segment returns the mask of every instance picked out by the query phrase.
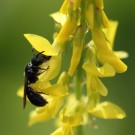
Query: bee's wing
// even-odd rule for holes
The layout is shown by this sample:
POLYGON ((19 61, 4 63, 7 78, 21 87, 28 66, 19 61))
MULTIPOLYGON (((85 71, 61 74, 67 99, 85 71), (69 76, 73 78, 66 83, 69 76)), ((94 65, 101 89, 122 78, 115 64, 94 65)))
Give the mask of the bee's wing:
POLYGON ((28 82, 26 76, 25 78, 24 85, 24 89, 23 102, 23 108, 25 108, 26 104, 26 90, 27 84, 28 82))

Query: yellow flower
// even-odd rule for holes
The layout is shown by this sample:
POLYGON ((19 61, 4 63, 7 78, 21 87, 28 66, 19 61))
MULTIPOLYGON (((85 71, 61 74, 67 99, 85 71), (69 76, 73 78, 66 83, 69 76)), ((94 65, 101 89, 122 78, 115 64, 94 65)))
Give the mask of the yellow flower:
POLYGON ((62 111, 61 109, 60 115, 60 119, 63 124, 67 124, 71 126, 77 126, 81 124, 82 124, 83 120, 83 117, 82 112, 85 110, 83 110, 84 108, 81 103, 77 100, 76 99, 75 95, 70 94, 70 96, 68 96, 67 104, 64 106, 66 106, 62 111))
POLYGON ((101 14, 102 18, 102 23, 104 28, 109 28, 110 26, 110 22, 107 17, 104 11, 102 10, 101 14))
POLYGON ((95 4, 91 3, 87 5, 86 4, 85 12, 87 21, 88 21, 89 28, 92 29, 93 29, 94 21, 94 11, 95 13, 94 9, 94 5, 95 4))
POLYGON ((97 28, 94 28, 92 31, 92 37, 95 44, 96 45, 99 56, 100 59, 102 63, 107 63, 111 65, 112 65, 116 72, 121 73, 126 71, 127 70, 127 66, 118 58, 112 50, 111 51, 107 45, 106 37, 105 36, 102 30, 97 28))
POLYGON ((80 61, 83 48, 84 43, 83 36, 83 31, 84 31, 82 27, 83 26, 79 26, 76 31, 73 42, 73 46, 72 44, 73 48, 72 55, 70 65, 68 72, 68 73, 71 77, 74 73, 74 72, 76 69, 80 61))
POLYGON ((100 80, 98 77, 110 77, 115 75, 115 72, 113 68, 108 64, 107 63, 100 67, 97 67, 96 62, 97 64, 96 57, 96 53, 92 43, 94 42, 90 42, 88 46, 86 56, 85 61, 83 65, 84 66, 82 66, 86 73, 86 81, 88 94, 91 94, 93 92, 98 91, 101 95, 106 96, 108 92, 107 88, 104 85, 100 80))
MULTIPOLYGON (((122 119, 126 117, 125 113, 120 107, 115 104, 108 101, 101 102, 100 99, 101 96, 105 96, 109 93, 107 89, 100 79, 102 77, 113 77, 117 73, 121 73, 127 71, 127 66, 119 59, 127 57, 127 53, 120 51, 113 51, 114 39, 115 35, 118 24, 118 22, 109 20, 104 11, 104 5, 103 0, 64 0, 59 12, 54 13, 50 15, 55 21, 58 26, 60 26, 60 30, 58 34, 54 36, 54 40, 52 44, 45 38, 34 34, 24 34, 25 37, 36 51, 46 56, 50 56, 50 59, 37 66, 36 74, 38 78, 35 83, 29 83, 25 84, 33 90, 33 92, 41 94, 37 96, 42 96, 46 102, 45 106, 39 107, 31 111, 28 124, 30 126, 37 123, 45 121, 51 118, 55 119, 58 113, 57 125, 58 127, 51 135, 74 135, 74 127, 79 131, 81 126, 87 124, 92 120, 93 116, 98 118, 107 119, 122 119), (61 69, 62 54, 66 44, 68 40, 72 40, 72 54, 71 59, 68 70, 63 72, 61 69), (85 46, 85 38, 88 30, 90 29, 92 38, 90 42, 85 46), (55 84, 53 79, 58 75, 61 70, 61 74, 55 84), (70 90, 70 80, 72 85, 72 90, 70 90), (40 69, 47 69, 41 73, 40 69), (86 72, 84 77, 83 72, 86 72), (84 90, 86 85, 86 91, 84 90)), ((17 92, 17 96, 23 97, 24 93, 24 86, 21 86, 17 92)), ((28 95, 30 93, 26 93, 26 97, 30 99, 28 95)), ((33 67, 34 65, 31 61, 32 64, 33 67)), ((65 60, 63 57, 63 61, 65 60)))
POLYGON ((126 71, 127 70, 127 66, 121 61, 112 49, 113 45, 107 45, 109 44, 113 44, 114 37, 116 29, 115 27, 117 27, 117 24, 113 24, 115 25, 114 27, 112 24, 111 22, 109 29, 107 30, 105 30, 103 29, 102 31, 102 28, 95 25, 95 26, 92 30, 92 38, 96 46, 98 52, 99 58, 102 63, 107 63, 111 65, 112 65, 116 72, 121 73, 126 71), (105 31, 105 33, 103 32, 104 31, 105 31), (108 38, 109 36, 109 40, 108 38))
POLYGON ((83 118, 84 106, 78 101, 76 99, 74 95, 70 95, 68 98, 68 100, 65 108, 61 110, 59 115, 60 115, 61 126, 55 131, 50 135, 73 135, 73 127, 77 126, 83 123, 83 118))
POLYGON ((90 74, 93 74, 94 76, 105 77, 111 77, 115 75, 115 71, 112 66, 107 63, 103 64, 103 66, 98 66, 97 55, 96 49, 95 49, 93 41, 92 41, 87 45, 87 49, 85 61, 82 67, 90 74))
POLYGON ((99 103, 99 95, 98 93, 94 93, 88 98, 83 96, 79 102, 75 97, 75 95, 70 95, 68 98, 67 103, 65 108, 61 110, 59 115, 61 123, 59 123, 59 128, 50 135, 73 135, 73 127, 76 127, 83 124, 87 124, 89 121, 90 117, 92 117, 94 116, 98 118, 109 119, 121 119, 125 118, 126 115, 124 111, 119 107, 113 103, 107 101, 99 103))
POLYGON ((95 93, 92 93, 89 97, 89 98, 85 100, 87 101, 86 104, 87 108, 84 113, 85 121, 85 122, 89 122, 88 119, 89 121, 89 117, 93 116, 98 118, 107 119, 122 119, 126 117, 126 113, 117 105, 113 103, 108 101, 100 102, 99 99, 100 101, 99 95, 96 91, 95 93), (91 115, 88 115, 89 114, 91 115))
POLYGON ((106 101, 104 102, 98 103, 95 108, 91 109, 91 108, 89 109, 88 107, 88 112, 97 117, 105 119, 122 119, 126 117, 126 114, 125 113, 120 107, 113 103, 106 101))
POLYGON ((58 52, 54 49, 56 48, 53 48, 48 40, 43 37, 39 36, 40 35, 30 34, 24 34, 25 38, 29 41, 33 48, 37 50, 39 52, 45 51, 43 53, 43 54, 49 56, 54 56, 58 55, 58 52))
POLYGON ((63 125, 63 126, 59 128, 54 132, 50 135, 73 135, 73 133, 72 126, 68 125, 63 125))
POLYGON ((68 8, 70 8, 68 10, 70 11, 68 11, 66 20, 60 31, 55 40, 59 43, 60 41, 60 43, 63 42, 67 41, 72 34, 74 33, 77 25, 78 19, 77 11, 75 11, 77 10, 73 11, 72 6, 73 6, 71 2, 68 8))
POLYGON ((40 84, 42 83, 37 84, 39 83, 33 84, 31 85, 33 89, 39 88, 37 89, 44 93, 45 93, 45 98, 48 102, 46 106, 42 107, 39 107, 35 110, 31 112, 29 121, 29 125, 32 125, 38 122, 41 122, 46 120, 50 118, 54 118, 56 115, 58 111, 63 103, 64 99, 64 95, 65 97, 68 93, 68 86, 67 88, 68 82, 68 77, 67 73, 63 72, 59 78, 58 82, 55 84, 45 88, 45 83, 40 84))
POLYGON ((66 14, 68 9, 69 4, 69 0, 64 0, 64 1, 60 9, 60 12, 64 14, 66 14))
MULTIPOLYGON (((68 76, 66 73, 62 73, 57 83, 52 85, 51 84, 49 81, 53 79, 59 72, 61 65, 61 54, 62 48, 60 48, 61 46, 55 42, 51 45, 48 40, 40 36, 32 34, 25 34, 26 39, 30 42, 33 48, 39 52, 43 52, 43 54, 48 56, 52 56, 50 60, 40 65, 40 69, 41 68, 49 67, 49 69, 38 76, 38 80, 37 82, 33 84, 29 84, 29 86, 33 88, 36 92, 40 92, 43 93, 42 95, 47 101, 48 102, 46 106, 37 108, 37 109, 31 112, 30 116, 29 125, 32 125, 38 122, 40 122, 46 120, 50 118, 54 118, 57 113, 63 102, 63 97, 67 95, 68 93, 68 89, 67 85, 68 81, 68 76)), ((19 96, 23 96, 24 88, 25 87, 21 87, 18 91, 17 93, 19 96)))
MULTIPOLYGON (((95 2, 91 2, 87 1, 86 7, 86 11, 85 12, 89 27, 91 29, 92 35, 92 39, 94 42, 96 46, 97 52, 98 50, 98 55, 100 60, 103 64, 107 63, 111 65, 114 68, 116 72, 121 73, 126 71, 127 70, 127 66, 118 58, 116 54, 123 56, 121 53, 122 52, 118 53, 113 52, 107 44, 108 44, 108 39, 106 33, 103 32, 103 28, 109 28, 105 31, 110 31, 111 35, 108 35, 111 37, 112 35, 112 40, 115 34, 115 28, 109 25, 112 25, 108 19, 104 11, 103 10, 104 7, 103 0, 96 0, 95 2), (111 27, 113 28, 110 28, 111 27)), ((111 44, 110 41, 109 43, 111 44)), ((125 58, 125 55, 124 56, 125 58)))
POLYGON ((95 2, 93 1, 86 1, 85 5, 86 9, 85 7, 86 20, 87 18, 89 28, 92 30, 95 26, 100 28, 101 26, 105 28, 108 28, 110 25, 110 23, 103 9, 104 7, 104 5, 103 0, 95 0, 95 2))
POLYGON ((72 3, 73 5, 72 10, 77 10, 75 9, 79 8, 81 1, 82 0, 73 0, 75 1, 69 0, 64 0, 64 1, 60 9, 60 12, 64 14, 66 14, 68 12, 68 8, 72 3))
POLYGON ((79 8, 81 1, 82 0, 74 0, 73 3, 73 10, 75 10, 79 8))
MULTIPOLYGON (((109 49, 113 50, 114 45, 114 41, 117 29, 118 26, 118 22, 116 21, 110 21, 110 27, 107 29, 103 29, 104 34, 105 33, 107 40, 108 40, 107 45, 109 48, 109 49)), ((114 52, 120 59, 127 58, 128 57, 128 53, 124 51, 114 51, 114 52)))
MULTIPOLYGON (((23 35, 25 36, 28 41, 29 41, 33 48, 37 50, 39 52, 45 51, 43 53, 43 54, 48 56, 52 56, 50 60, 49 60, 47 64, 48 64, 49 68, 47 71, 40 75, 39 74, 39 78, 38 76, 39 80, 47 82, 48 81, 56 77, 56 76, 59 72, 61 65, 61 52, 55 47, 57 46, 52 46, 48 40, 40 36, 32 34, 27 34, 23 35)), ((41 66, 41 68, 46 67, 46 63, 43 63, 41 66)))
POLYGON ((51 118, 55 118, 56 115, 60 108, 63 103, 63 97, 46 96, 45 96, 48 102, 49 103, 45 106, 41 108, 38 108, 31 112, 30 115, 28 125, 30 126, 37 123, 45 121, 51 118))
POLYGON ((63 26, 66 20, 66 15, 60 12, 54 12, 56 13, 52 13, 50 16, 55 20, 53 21, 57 21, 55 22, 62 25, 60 26, 63 26))
POLYGON ((95 4, 97 8, 102 9, 104 9, 104 5, 103 0, 95 0, 95 4))
MULTIPOLYGON (((78 111, 79 112, 74 112, 76 111, 75 109, 72 113, 68 107, 67 109, 63 109, 60 113, 60 118, 63 123, 71 126, 76 126, 80 125, 83 121, 83 117, 81 113, 78 111)), ((72 109, 72 106, 71 107, 72 109)))
MULTIPOLYGON (((42 82, 38 81, 38 82, 34 84, 30 84, 30 86, 35 90, 43 93, 45 93, 41 95, 49 102, 43 107, 38 107, 33 111, 30 113, 30 117, 28 125, 30 126, 39 122, 41 122, 49 119, 50 118, 54 118, 56 115, 59 109, 63 103, 63 99, 65 98, 62 98, 68 94, 68 90, 64 82, 62 85, 61 77, 58 82, 57 83, 57 84, 52 85, 49 83, 44 83, 44 81, 42 82)), ((24 87, 20 87, 17 92, 17 95, 21 97, 23 97, 23 95, 24 87)))
POLYGON ((100 101, 100 96, 99 92, 93 92, 88 96, 87 103, 87 110, 91 110, 96 107, 96 106, 100 101))

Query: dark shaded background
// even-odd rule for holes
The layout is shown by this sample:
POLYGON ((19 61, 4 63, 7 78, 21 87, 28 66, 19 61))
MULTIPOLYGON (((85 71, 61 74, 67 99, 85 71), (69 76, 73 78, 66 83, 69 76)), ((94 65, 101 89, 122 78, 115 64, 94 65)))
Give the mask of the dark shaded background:
MULTIPOLYGON (((44 36, 52 42, 52 35, 54 31, 54 24, 52 19, 48 15, 53 12, 57 11, 60 7, 62 0, 24 0, 0 0, 0 135, 47 135, 53 131, 54 127, 52 121, 47 122, 35 125, 32 127, 27 127, 27 123, 29 111, 34 108, 28 104, 25 110, 22 109, 22 100, 16 96, 16 92, 19 86, 23 84, 24 77, 23 76, 23 71, 26 64, 31 57, 32 57, 31 48, 29 44, 23 36, 24 33, 33 33, 44 36)), ((134 44, 135 40, 135 7, 135 1, 131 0, 126 1, 120 0, 119 1, 115 0, 112 1, 104 0, 105 6, 105 11, 110 19, 115 19, 119 21, 119 25, 118 30, 116 37, 115 44, 115 50, 124 50, 128 52, 130 56, 124 61, 128 66, 128 71, 123 74, 118 74, 115 78, 105 79, 105 83, 109 90, 109 95, 103 99, 105 100, 109 100, 119 105, 125 110, 127 114, 127 118, 123 120, 97 120, 96 122, 100 128, 96 129, 92 129, 87 126, 84 130, 86 133, 86 135, 122 135, 135 134, 134 125, 135 127, 135 120, 134 116, 135 112, 135 81, 134 77, 135 61, 134 57, 135 53, 135 48, 134 44)))

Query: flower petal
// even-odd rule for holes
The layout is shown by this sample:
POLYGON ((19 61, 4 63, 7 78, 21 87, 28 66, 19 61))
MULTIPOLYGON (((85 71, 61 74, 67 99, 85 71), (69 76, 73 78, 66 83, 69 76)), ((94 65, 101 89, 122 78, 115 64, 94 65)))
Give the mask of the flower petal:
POLYGON ((98 77, 88 74, 86 74, 87 82, 86 81, 87 87, 87 91, 89 96, 90 95, 94 92, 98 92, 103 96, 107 96, 108 92, 107 88, 105 87, 103 83, 102 83, 98 77))
POLYGON ((59 128, 50 135, 73 135, 73 131, 71 126, 67 125, 63 125, 63 126, 59 128))
POLYGON ((73 10, 79 9, 77 8, 80 6, 81 0, 75 0, 73 4, 73 10))
POLYGON ((90 110, 91 110, 96 107, 97 103, 99 102, 100 96, 98 92, 92 92, 89 96, 89 100, 87 105, 87 109, 90 110))
POLYGON ((92 30, 92 34, 93 40, 95 43, 97 47, 97 49, 99 53, 99 57, 102 63, 110 63, 108 64, 112 65, 116 72, 121 73, 126 71, 127 69, 126 63, 125 65, 115 54, 112 50, 111 51, 107 45, 105 36, 102 30, 97 28, 95 28, 92 30))
POLYGON ((48 80, 48 82, 40 81, 39 79, 36 83, 32 84, 30 84, 30 88, 31 87, 35 90, 36 90, 40 92, 43 91, 41 90, 51 86, 51 84, 48 80))
POLYGON ((66 71, 64 72, 62 72, 57 82, 59 84, 61 84, 65 86, 65 87, 69 87, 67 86, 69 83, 69 77, 66 71))
POLYGON ((43 37, 33 34, 24 34, 25 37, 35 49, 39 52, 45 51, 43 53, 43 54, 49 56, 56 56, 57 55, 57 51, 53 48, 48 40, 43 37))
POLYGON ((120 59, 124 59, 128 57, 129 56, 127 52, 123 51, 115 51, 115 53, 120 59))
POLYGON ((83 48, 84 42, 85 41, 81 38, 83 38, 82 34, 83 28, 82 27, 78 27, 77 32, 76 30, 75 37, 73 43, 73 48, 71 60, 70 65, 68 72, 68 73, 71 77, 74 73, 74 72, 78 65, 80 61, 83 48))
POLYGON ((94 62, 89 63, 91 62, 85 62, 82 67, 83 67, 83 68, 86 72, 86 74, 90 74, 96 76, 97 76, 99 75, 99 71, 94 62))
POLYGON ((104 28, 109 28, 110 26, 110 22, 106 15, 104 11, 102 9, 102 21, 104 28))
POLYGON ((50 15, 56 22, 61 24, 63 26, 66 20, 66 15, 62 13, 58 12, 56 12, 50 15))
POLYGON ((93 30, 94 20, 94 7, 93 3, 90 3, 86 8, 85 10, 86 16, 88 23, 88 24, 91 30, 92 28, 93 30))
POLYGON ((61 84, 55 84, 48 87, 47 87, 45 83, 44 86, 45 87, 41 87, 39 84, 42 84, 37 82, 38 84, 34 83, 36 84, 31 84, 30 86, 35 90, 42 92, 46 95, 48 95, 60 97, 64 96, 68 94, 68 90, 61 84))
POLYGON ((103 9, 104 8, 104 4, 103 0, 95 0, 96 7, 100 9, 103 9))
POLYGON ((77 126, 81 124, 83 121, 83 117, 81 112, 75 112, 72 114, 66 112, 66 109, 63 109, 60 113, 60 118, 63 123, 66 124, 73 126, 77 126))
POLYGON ((92 90, 96 90, 97 91, 103 96, 107 96, 108 92, 107 88, 105 86, 100 80, 98 77, 92 77, 91 82, 91 86, 90 86, 92 90))
POLYGON ((99 75, 97 76, 102 77, 111 77, 115 75, 115 70, 114 69, 110 64, 106 63, 101 67, 97 69, 99 69, 99 75))
POLYGON ((31 126, 34 124, 47 120, 51 117, 50 113, 45 112, 41 114, 38 114, 35 110, 30 113, 30 116, 29 120, 28 125, 31 126))
POLYGON ((23 97, 24 91, 24 86, 21 86, 17 91, 17 96, 22 97, 23 97))
POLYGON ((38 107, 36 110, 37 113, 40 114, 45 113, 49 113, 52 118, 54 118, 56 115, 62 104, 63 104, 64 99, 62 96, 61 98, 52 96, 46 96, 46 98, 48 102, 48 104, 46 106, 42 107, 38 107))
POLYGON ((47 81, 51 80, 56 77, 60 70, 61 64, 61 60, 62 58, 61 54, 56 55, 58 56, 52 56, 50 60, 48 62, 49 69, 45 72, 41 74, 38 78, 40 78, 38 79, 45 82, 49 82, 47 81))
POLYGON ((86 74, 90 74, 96 76, 98 76, 99 72, 97 67, 96 64, 96 60, 95 55, 96 57, 95 49, 92 47, 90 46, 89 45, 86 53, 86 56, 84 64, 82 66, 83 68, 86 72, 86 74))
POLYGON ((63 98, 58 98, 50 96, 45 96, 45 98, 46 98, 48 102, 46 106, 42 107, 39 107, 35 109, 35 110, 30 113, 30 116, 28 125, 30 125, 30 126, 37 123, 45 121, 51 118, 54 118, 56 115, 58 111, 63 103, 64 99, 63 101, 63 98))
POLYGON ((77 24, 77 12, 75 11, 73 11, 71 15, 68 15, 64 24, 60 31, 55 40, 56 40, 56 41, 61 43, 62 42, 66 42, 64 41, 68 40, 70 35, 73 34, 74 30, 75 31, 77 24))
POLYGON ((42 92, 46 94, 46 95, 57 96, 59 97, 67 95, 68 93, 67 89, 62 85, 60 84, 55 84, 42 90, 42 92))
POLYGON ((60 12, 64 14, 68 13, 67 12, 68 7, 69 3, 69 0, 64 0, 64 1, 60 9, 60 12))
POLYGON ((105 32, 106 37, 109 42, 107 44, 112 51, 114 45, 114 41, 117 29, 118 25, 118 21, 110 21, 110 25, 108 29, 103 29, 104 34, 105 32))
POLYGON ((90 113, 97 117, 105 119, 122 119, 126 117, 126 114, 125 113, 121 108, 114 104, 110 102, 106 102, 108 101, 100 103, 92 110, 88 112, 90 112, 90 113))

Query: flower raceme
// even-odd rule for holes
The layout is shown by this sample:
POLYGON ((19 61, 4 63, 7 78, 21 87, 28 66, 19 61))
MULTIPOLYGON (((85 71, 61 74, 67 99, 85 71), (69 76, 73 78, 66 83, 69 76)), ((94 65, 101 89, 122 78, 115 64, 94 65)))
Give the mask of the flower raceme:
MULTIPOLYGON (((74 129, 76 129, 77 135, 82 135, 83 132, 78 132, 83 128, 79 128, 89 123, 90 119, 94 117, 105 119, 122 119, 127 116, 124 111, 120 107, 113 103, 109 101, 105 101, 101 102, 100 99, 101 96, 107 96, 109 92, 107 88, 100 79, 103 78, 114 77, 118 73, 122 73, 126 71, 127 67, 125 63, 120 59, 128 57, 128 54, 123 51, 114 51, 114 40, 116 32, 118 25, 118 21, 110 21, 107 17, 104 10, 104 5, 103 0, 64 0, 59 12, 54 13, 50 15, 54 20, 56 24, 59 24, 60 30, 54 38, 52 45, 47 39, 38 35, 32 34, 24 34, 25 37, 37 52, 44 52, 41 54, 52 57, 46 62, 43 62, 39 67, 39 69, 44 69, 49 68, 42 73, 37 76, 38 78, 37 82, 28 85, 34 90, 39 93, 46 99, 48 103, 42 107, 38 107, 30 113, 30 116, 28 124, 31 125, 41 122, 45 121, 52 118, 57 120, 57 129, 50 135, 71 135, 75 134, 74 129), (62 57, 65 50, 67 48, 71 49, 72 45, 71 56, 67 55, 67 57, 70 57, 70 62, 66 65, 66 69, 63 69, 64 61, 68 60, 66 57, 62 57), (89 34, 93 35, 91 40, 90 38, 87 44, 86 43, 85 38, 89 34), (71 43, 71 46, 70 46, 66 43, 71 43)), ((22 97, 24 89, 25 88, 21 87, 16 94, 22 97)))

